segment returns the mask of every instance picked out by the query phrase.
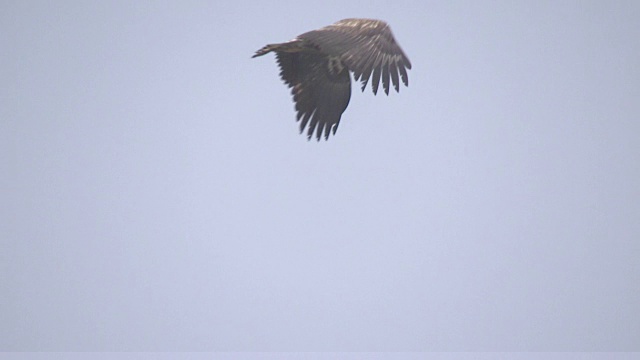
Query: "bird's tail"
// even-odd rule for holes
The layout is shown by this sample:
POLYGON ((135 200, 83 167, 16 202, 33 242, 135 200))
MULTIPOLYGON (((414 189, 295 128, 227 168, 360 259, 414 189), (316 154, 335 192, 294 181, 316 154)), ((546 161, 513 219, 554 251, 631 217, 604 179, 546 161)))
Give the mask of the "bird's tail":
POLYGON ((264 55, 272 51, 278 51, 292 53, 298 52, 306 50, 313 49, 318 50, 314 46, 306 44, 307 43, 298 39, 294 39, 285 43, 269 44, 258 50, 252 57, 253 58, 264 55))
POLYGON ((252 57, 253 58, 264 55, 279 48, 282 44, 269 44, 265 46, 257 51, 256 52, 252 57))

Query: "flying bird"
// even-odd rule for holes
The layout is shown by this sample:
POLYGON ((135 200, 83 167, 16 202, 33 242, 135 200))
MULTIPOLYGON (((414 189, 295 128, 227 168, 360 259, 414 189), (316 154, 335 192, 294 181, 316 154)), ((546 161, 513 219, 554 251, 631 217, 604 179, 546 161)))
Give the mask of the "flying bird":
POLYGON ((353 72, 354 79, 361 82, 362 92, 371 78, 372 91, 376 95, 381 80, 385 92, 388 96, 390 84, 399 92, 399 80, 408 86, 407 69, 411 69, 411 63, 396 41, 388 24, 380 20, 354 18, 341 20, 331 25, 304 33, 287 42, 266 45, 254 54, 252 58, 275 52, 282 80, 291 88, 301 134, 306 130, 308 140, 315 136, 319 142, 323 134, 326 141, 331 133, 335 134, 342 115, 350 101, 351 91, 351 80, 349 72, 353 72))

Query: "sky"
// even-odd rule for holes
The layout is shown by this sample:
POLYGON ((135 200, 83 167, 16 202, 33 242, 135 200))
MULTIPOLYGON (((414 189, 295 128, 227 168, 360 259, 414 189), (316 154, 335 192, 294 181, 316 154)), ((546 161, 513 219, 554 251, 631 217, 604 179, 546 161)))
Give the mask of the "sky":
POLYGON ((152 1, 2 1, 0 8, 0 347, 4 351, 640 351, 640 14, 638 1, 303 1, 152 1), (316 143, 299 134, 292 99, 272 55, 250 59, 264 44, 285 41, 303 33, 352 16, 387 20, 412 65, 408 86, 387 95, 353 87, 351 100, 335 136, 316 143))

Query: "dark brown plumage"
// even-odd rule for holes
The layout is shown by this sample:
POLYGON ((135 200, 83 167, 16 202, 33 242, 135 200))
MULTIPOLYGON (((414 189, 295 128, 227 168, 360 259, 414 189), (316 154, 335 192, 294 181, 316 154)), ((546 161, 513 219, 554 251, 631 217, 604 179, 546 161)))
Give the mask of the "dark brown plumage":
POLYGON ((389 93, 390 83, 398 93, 400 80, 408 87, 408 78, 406 69, 411 69, 411 63, 395 40, 389 27, 384 21, 368 19, 344 19, 326 27, 305 33, 288 42, 266 45, 255 53, 253 57, 261 56, 273 51, 276 55, 282 80, 291 88, 301 132, 306 130, 309 140, 314 134, 319 141, 323 134, 326 140, 331 133, 335 134, 342 114, 348 105, 351 94, 351 83, 349 71, 353 72, 355 80, 360 80, 362 92, 371 78, 372 91, 376 94, 381 80, 385 93, 389 93))

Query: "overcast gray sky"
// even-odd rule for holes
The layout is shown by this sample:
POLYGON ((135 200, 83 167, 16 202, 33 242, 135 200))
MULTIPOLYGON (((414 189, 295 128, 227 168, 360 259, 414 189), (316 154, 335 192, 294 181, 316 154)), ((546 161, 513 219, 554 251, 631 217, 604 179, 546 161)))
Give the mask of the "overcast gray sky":
POLYGON ((228 350, 435 351, 464 350, 549 351, 640 350, 640 14, 640 2, 634 1, 175 1, 171 2, 107 1, 2 1, 0 10, 0 350, 228 350), (355 89, 335 137, 317 143, 299 135, 292 100, 272 56, 250 59, 256 49, 348 17, 386 19, 412 63, 408 87, 388 96, 355 89))

